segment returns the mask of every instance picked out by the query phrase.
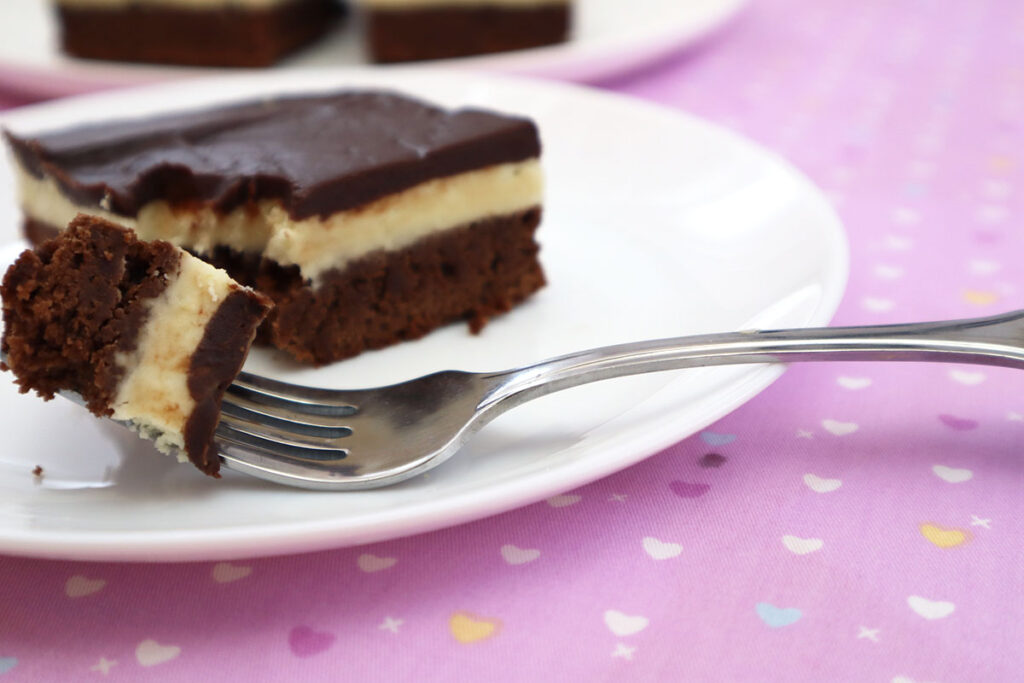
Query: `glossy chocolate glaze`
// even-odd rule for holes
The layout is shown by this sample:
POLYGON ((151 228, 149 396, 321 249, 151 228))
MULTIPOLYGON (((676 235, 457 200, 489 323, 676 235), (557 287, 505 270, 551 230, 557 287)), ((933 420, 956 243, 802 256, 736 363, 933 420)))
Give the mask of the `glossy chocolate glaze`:
POLYGON ((183 429, 185 450, 191 462, 206 474, 218 476, 220 462, 213 437, 220 415, 221 402, 225 391, 240 371, 256 334, 257 327, 270 310, 272 303, 269 299, 255 292, 239 288, 233 290, 221 304, 207 325, 202 339, 192 356, 188 372, 187 386, 196 404, 183 429))
POLYGON ((447 111, 395 93, 351 91, 331 94, 257 101, 221 108, 86 126, 27 138, 4 132, 19 162, 34 176, 51 175, 70 198, 83 205, 103 205, 119 215, 134 216, 145 203, 160 199, 184 206, 199 202, 225 212, 259 199, 279 199, 292 217, 299 219, 352 209, 432 179, 498 164, 521 161, 538 156, 541 150, 536 128, 530 120, 474 109, 447 111))

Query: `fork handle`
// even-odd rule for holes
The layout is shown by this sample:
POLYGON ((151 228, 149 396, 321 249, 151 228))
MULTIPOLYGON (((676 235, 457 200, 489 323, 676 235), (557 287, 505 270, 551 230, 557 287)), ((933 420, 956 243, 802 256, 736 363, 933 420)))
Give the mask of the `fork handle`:
POLYGON ((992 365, 1024 369, 1024 314, 1023 310, 988 317, 960 320, 892 325, 750 331, 662 339, 604 347, 570 354, 493 376, 495 387, 480 403, 481 410, 501 406, 502 411, 537 397, 582 384, 609 378, 674 369, 720 365, 809 361, 932 361, 992 365))

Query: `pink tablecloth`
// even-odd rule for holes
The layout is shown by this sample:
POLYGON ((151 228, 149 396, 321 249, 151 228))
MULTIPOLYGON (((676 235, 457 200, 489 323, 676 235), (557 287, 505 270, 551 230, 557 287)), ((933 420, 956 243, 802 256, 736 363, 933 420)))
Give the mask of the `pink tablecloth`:
MULTIPOLYGON (((123 680, 389 680, 1010 681, 1024 678, 1024 375, 1008 370, 932 365, 841 364, 793 367, 769 390, 711 428, 620 474, 532 507, 453 529, 367 547, 244 562, 150 566, 0 559, 0 671, 5 681, 123 680)), ((699 49, 609 87, 698 113, 736 129, 785 154, 827 190, 848 225, 853 274, 837 323, 863 323, 968 316, 1024 307, 1021 152, 1024 147, 1024 4, 1010 0, 943 2, 867 0, 758 0, 735 25, 699 49)))

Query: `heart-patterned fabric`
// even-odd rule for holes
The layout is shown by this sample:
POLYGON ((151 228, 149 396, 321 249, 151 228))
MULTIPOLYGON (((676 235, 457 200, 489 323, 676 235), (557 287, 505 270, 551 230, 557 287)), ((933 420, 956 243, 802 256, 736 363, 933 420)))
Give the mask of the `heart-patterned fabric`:
MULTIPOLYGON (((769 389, 728 417, 624 472, 514 512, 447 530, 368 546, 298 556, 173 565, 103 564, 0 558, 0 681, 377 681, 1009 681, 1022 680, 1024 665, 1024 372, 969 366, 836 363, 793 366, 769 389)), ((1020 1, 754 0, 728 28, 668 61, 603 86, 696 114, 744 134, 787 157, 825 191, 847 227, 851 255, 849 285, 835 324, 869 324, 976 316, 1024 307, 1024 7, 1020 1)))

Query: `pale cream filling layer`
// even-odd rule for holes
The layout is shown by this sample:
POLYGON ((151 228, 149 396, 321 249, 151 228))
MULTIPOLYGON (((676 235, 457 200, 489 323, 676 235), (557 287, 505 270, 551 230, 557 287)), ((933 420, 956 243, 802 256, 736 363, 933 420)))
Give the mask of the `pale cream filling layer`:
POLYGON ((328 270, 344 267, 348 262, 379 250, 403 249, 426 236, 483 219, 517 212, 542 204, 543 175, 537 158, 522 162, 502 164, 453 176, 432 180, 351 210, 338 212, 325 218, 292 219, 277 200, 263 200, 254 207, 242 207, 223 215, 209 208, 177 210, 162 200, 144 205, 135 218, 118 215, 95 206, 78 205, 66 197, 52 178, 37 178, 19 168, 18 177, 22 209, 28 217, 58 227, 66 226, 77 213, 91 213, 132 228, 145 240, 163 239, 205 255, 218 246, 227 246, 236 250, 261 253, 283 265, 298 265, 303 276, 315 283, 328 270))
POLYGON ((407 10, 447 7, 453 7, 469 9, 484 7, 529 8, 552 6, 564 6, 569 4, 571 0, 358 0, 358 4, 370 9, 407 10))
POLYGON ((112 406, 114 419, 128 421, 144 436, 153 440, 159 450, 176 454, 184 460, 184 427, 196 404, 187 386, 191 357, 202 340, 208 323, 235 285, 227 274, 184 252, 179 273, 162 294, 149 302, 147 320, 140 333, 135 351, 118 356, 117 363, 125 372, 112 406))
POLYGON ((229 7, 251 9, 263 9, 283 5, 296 0, 57 0, 57 4, 64 7, 86 9, 102 9, 106 10, 123 9, 133 5, 141 7, 178 8, 194 10, 214 10, 229 7))

